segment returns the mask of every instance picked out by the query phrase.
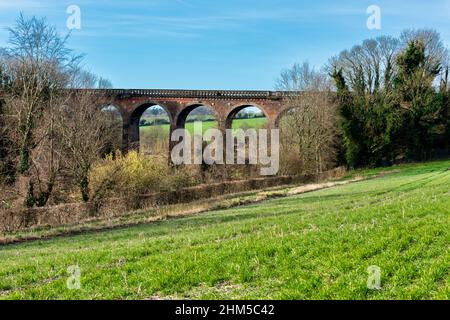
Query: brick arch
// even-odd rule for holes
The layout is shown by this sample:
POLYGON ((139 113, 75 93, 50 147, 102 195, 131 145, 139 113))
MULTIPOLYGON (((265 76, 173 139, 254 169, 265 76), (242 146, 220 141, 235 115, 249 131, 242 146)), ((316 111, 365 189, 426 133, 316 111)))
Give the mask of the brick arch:
POLYGON ((293 107, 288 107, 284 108, 278 112, 278 113, 273 122, 275 128, 279 129, 280 122, 283 116, 284 116, 289 113, 289 112, 294 110, 297 109, 301 108, 301 106, 291 106, 293 107))
POLYGON ((187 118, 191 112, 200 107, 206 107, 212 111, 214 112, 214 116, 219 123, 221 119, 219 113, 214 107, 212 104, 201 102, 193 102, 188 104, 183 108, 182 108, 176 116, 174 123, 175 127, 178 128, 183 128, 185 127, 185 123, 187 118))
POLYGON ((249 107, 256 107, 263 113, 267 120, 268 121, 269 121, 269 117, 267 112, 263 106, 259 104, 248 102, 250 103, 242 103, 235 105, 232 106, 232 110, 230 111, 226 117, 225 124, 225 128, 230 130, 232 126, 232 122, 237 114, 241 111, 249 107))
POLYGON ((120 104, 116 102, 110 102, 112 103, 105 102, 107 103, 103 103, 97 107, 101 110, 102 110, 110 106, 114 107, 119 113, 122 119, 122 122, 126 117, 126 112, 124 109, 120 104))
POLYGON ((128 142, 128 149, 136 150, 140 150, 140 120, 144 112, 148 109, 154 106, 159 106, 164 109, 170 120, 171 127, 173 123, 173 115, 163 103, 155 101, 150 100, 146 100, 138 103, 133 106, 125 125, 128 126, 127 130, 128 134, 127 138, 128 142))
POLYGON ((169 118, 171 123, 173 123, 173 119, 174 119, 173 115, 169 110, 165 104, 160 102, 148 100, 148 101, 139 102, 132 108, 132 112, 130 112, 129 116, 129 120, 136 119, 136 118, 140 119, 145 111, 150 108, 156 106, 160 106, 167 114, 169 118))

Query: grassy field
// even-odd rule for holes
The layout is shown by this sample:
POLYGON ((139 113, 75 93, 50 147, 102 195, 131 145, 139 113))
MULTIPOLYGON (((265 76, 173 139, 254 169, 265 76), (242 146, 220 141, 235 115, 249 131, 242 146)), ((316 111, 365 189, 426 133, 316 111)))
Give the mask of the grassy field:
MULTIPOLYGON (((262 128, 267 122, 266 118, 255 118, 251 119, 237 119, 233 120, 233 129, 238 129, 243 127, 258 128, 262 128)), ((217 121, 209 121, 207 122, 203 122, 202 125, 203 131, 213 128, 217 128, 217 121)), ((155 126, 144 126, 140 127, 141 133, 145 135, 146 131, 151 130, 155 126)), ((186 129, 193 135, 194 127, 194 123, 186 123, 186 129)), ((162 125, 160 126, 165 132, 169 133, 170 125, 162 125)))
MULTIPOLYGON (((138 299, 167 298, 332 299, 450 299, 450 160, 432 163, 402 166, 383 170, 399 169, 383 177, 286 198, 273 199, 266 202, 130 228, 9 246, 0 247, 0 299, 31 298, 88 298, 138 299), (67 268, 75 264, 81 269, 81 290, 70 290, 66 288, 67 268), (378 266, 381 271, 381 290, 367 289, 368 266, 378 266)), ((377 171, 360 171, 351 175, 370 175, 377 171)))

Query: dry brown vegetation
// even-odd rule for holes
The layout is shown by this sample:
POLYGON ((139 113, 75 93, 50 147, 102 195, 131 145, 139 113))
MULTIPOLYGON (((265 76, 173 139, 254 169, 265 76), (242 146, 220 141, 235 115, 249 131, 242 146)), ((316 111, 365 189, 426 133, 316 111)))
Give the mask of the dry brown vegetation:
POLYGON ((280 143, 281 169, 283 174, 318 174, 336 166, 337 140, 337 110, 331 83, 327 75, 312 68, 307 62, 301 65, 295 65, 290 69, 284 71, 279 78, 277 86, 279 90, 297 91, 303 94, 287 98, 288 112, 280 119, 281 139, 280 143))

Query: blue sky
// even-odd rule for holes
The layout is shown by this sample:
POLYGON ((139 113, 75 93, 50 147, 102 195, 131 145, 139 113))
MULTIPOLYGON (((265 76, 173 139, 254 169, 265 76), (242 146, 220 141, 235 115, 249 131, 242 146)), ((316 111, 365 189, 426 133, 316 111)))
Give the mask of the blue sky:
POLYGON ((81 10, 81 30, 73 30, 69 45, 79 52, 86 54, 85 64, 88 69, 111 80, 116 88, 159 88, 271 90, 281 70, 297 62, 308 61, 319 68, 332 56, 366 38, 375 37, 382 34, 397 35, 405 28, 429 27, 439 31, 446 43, 450 46, 450 0, 369 0, 315 0, 146 0, 0 0, 0 45, 5 45, 7 38, 5 27, 12 25, 20 10, 26 15, 44 16, 64 34, 68 32, 66 22, 68 15, 65 11, 70 4, 78 5, 81 10), (370 30, 366 27, 367 7, 374 4, 382 9, 382 30, 370 30))

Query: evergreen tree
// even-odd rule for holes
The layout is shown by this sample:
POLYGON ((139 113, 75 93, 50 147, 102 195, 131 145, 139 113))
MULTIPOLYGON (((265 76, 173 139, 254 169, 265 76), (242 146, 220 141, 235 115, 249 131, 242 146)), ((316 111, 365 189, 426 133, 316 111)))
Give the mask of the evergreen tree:
POLYGON ((403 111, 402 134, 400 138, 405 144, 408 158, 413 159, 424 160, 432 156, 432 151, 436 146, 436 142, 440 135, 444 134, 445 128, 442 127, 442 115, 444 111, 445 101, 445 96, 435 91, 433 83, 440 71, 440 64, 437 63, 432 65, 425 63, 428 61, 425 51, 425 45, 419 40, 414 40, 409 43, 407 48, 397 57, 398 75, 395 81, 395 88, 397 91, 403 111))

